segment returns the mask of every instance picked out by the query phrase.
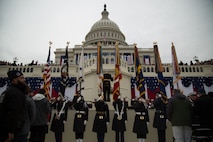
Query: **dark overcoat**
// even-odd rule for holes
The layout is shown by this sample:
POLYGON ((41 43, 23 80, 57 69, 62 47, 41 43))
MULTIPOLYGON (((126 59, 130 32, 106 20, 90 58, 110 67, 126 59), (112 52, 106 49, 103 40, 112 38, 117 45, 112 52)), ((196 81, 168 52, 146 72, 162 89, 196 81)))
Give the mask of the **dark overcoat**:
POLYGON ((157 98, 154 102, 154 106, 156 110, 155 113, 153 123, 153 127, 161 130, 165 130, 167 128, 166 123, 167 116, 166 115, 166 104, 160 99, 162 98, 157 98))
POLYGON ((25 119, 24 115, 26 110, 26 97, 24 91, 24 89, 22 89, 19 87, 15 85, 11 84, 11 85, 8 90, 7 90, 2 103, 0 115, 0 134, 6 134, 9 132, 16 134, 20 132, 20 131, 23 126, 25 119))
POLYGON ((119 98, 118 100, 114 101, 113 104, 115 111, 114 118, 113 116, 112 130, 120 132, 122 132, 126 131, 126 128, 125 121, 127 121, 127 111, 126 107, 125 102, 120 100, 119 98), (120 119, 119 119, 118 115, 119 117, 119 115, 123 117, 120 119))
POLYGON ((148 111, 143 102, 139 102, 137 100, 133 106, 134 109, 136 113, 135 116, 133 127, 133 132, 137 134, 143 135, 148 133, 147 121, 148 122, 149 122, 149 118, 148 111))
POLYGON ((80 95, 80 96, 74 96, 73 101, 73 106, 76 111, 74 119, 73 130, 74 132, 79 133, 83 133, 85 130, 86 125, 85 124, 85 123, 83 122, 88 121, 88 107, 85 101, 84 102, 83 96, 80 95), (79 97, 83 98, 80 101, 77 101, 79 97))
POLYGON ((107 104, 103 101, 97 101, 96 103, 95 101, 96 113, 93 125, 93 132, 102 133, 106 133, 107 131, 107 124, 105 123, 109 122, 109 109, 107 104))

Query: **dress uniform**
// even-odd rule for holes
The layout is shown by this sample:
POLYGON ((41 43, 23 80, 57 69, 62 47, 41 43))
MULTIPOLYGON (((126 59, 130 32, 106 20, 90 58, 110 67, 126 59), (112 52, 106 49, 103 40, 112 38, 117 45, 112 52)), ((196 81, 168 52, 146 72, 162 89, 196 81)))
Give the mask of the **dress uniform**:
POLYGON ((79 95, 74 96, 73 101, 73 106, 76 111, 74 120, 73 131, 75 132, 76 142, 83 142, 83 135, 85 130, 86 124, 86 123, 88 120, 88 107, 82 95, 78 94, 79 95))
POLYGON ((135 103, 134 101, 133 107, 135 111, 135 117, 133 127, 133 132, 137 134, 137 138, 139 142, 144 142, 146 138, 147 132, 148 134, 148 129, 147 124, 149 121, 148 109, 145 104, 145 100, 141 98, 139 98, 135 103))
POLYGON ((124 142, 124 132, 126 131, 126 127, 125 123, 127 122, 127 114, 126 103, 120 99, 120 97, 119 95, 117 100, 113 102, 114 110, 115 108, 115 113, 113 118, 112 131, 113 129, 116 133, 116 142, 124 142))
POLYGON ((111 81, 113 81, 113 77, 112 79, 111 74, 107 73, 105 73, 104 76, 103 82, 103 86, 104 100, 106 101, 110 101, 110 97, 111 85, 111 81))
POLYGON ((99 100, 96 103, 95 101, 96 113, 94 121, 93 126, 93 127, 92 131, 97 133, 97 136, 98 142, 104 142, 104 138, 105 134, 107 131, 107 124, 108 124, 110 120, 109 119, 109 110, 108 105, 104 102, 103 98, 104 100, 103 96, 100 96, 99 100))
POLYGON ((154 117, 153 126, 155 128, 157 128, 158 134, 158 142, 166 142, 165 133, 167 127, 166 124, 166 118, 167 120, 166 113, 166 105, 162 100, 161 94, 157 94, 158 97, 155 99, 154 104, 155 109, 156 109, 154 117))
POLYGON ((59 96, 55 102, 54 102, 53 106, 55 107, 56 111, 54 114, 51 125, 50 130, 54 132, 55 134, 55 138, 56 142, 62 142, 62 134, 64 131, 64 124, 67 120, 68 105, 66 101, 63 97, 64 96, 59 96))

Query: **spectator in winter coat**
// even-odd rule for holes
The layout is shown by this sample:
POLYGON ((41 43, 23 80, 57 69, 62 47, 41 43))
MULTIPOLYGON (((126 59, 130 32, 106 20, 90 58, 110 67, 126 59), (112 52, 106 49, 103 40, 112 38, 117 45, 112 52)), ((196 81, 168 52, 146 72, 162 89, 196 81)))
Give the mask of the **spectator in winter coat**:
POLYGON ((24 124, 25 119, 24 115, 26 111, 26 107, 25 100, 26 100, 25 91, 26 84, 25 83, 25 79, 23 75, 20 71, 14 70, 7 72, 8 77, 11 82, 11 86, 5 91, 5 93, 2 104, 1 103, 0 118, 0 142, 4 142, 19 141, 20 137, 19 136, 21 130, 24 124))
POLYGON ((32 97, 35 102, 36 108, 36 115, 35 119, 32 124, 31 127, 30 142, 44 142, 45 140, 45 136, 48 131, 48 116, 51 112, 51 109, 50 104, 48 100, 45 96, 45 91, 44 89, 40 89, 39 92, 32 97))
POLYGON ((192 120, 192 106, 187 97, 178 89, 174 89, 173 92, 173 96, 169 101, 167 107, 167 117, 169 121, 170 121, 172 125, 173 135, 175 139, 175 142, 191 142, 191 136, 192 132, 191 128, 192 120))

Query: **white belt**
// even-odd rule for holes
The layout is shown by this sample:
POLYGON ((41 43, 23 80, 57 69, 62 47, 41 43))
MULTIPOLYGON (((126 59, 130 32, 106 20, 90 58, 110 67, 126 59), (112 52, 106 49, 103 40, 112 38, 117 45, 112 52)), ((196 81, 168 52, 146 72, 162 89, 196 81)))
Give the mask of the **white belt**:
POLYGON ((137 112, 134 114, 139 115, 145 115, 145 112, 137 112))
POLYGON ((85 111, 76 111, 76 113, 80 113, 85 114, 85 111))

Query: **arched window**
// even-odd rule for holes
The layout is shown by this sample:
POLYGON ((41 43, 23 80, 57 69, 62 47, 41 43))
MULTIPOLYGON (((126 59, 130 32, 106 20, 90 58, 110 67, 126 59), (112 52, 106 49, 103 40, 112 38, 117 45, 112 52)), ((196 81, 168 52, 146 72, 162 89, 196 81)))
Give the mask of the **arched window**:
POLYGON ((116 63, 114 62, 114 58, 111 58, 111 64, 112 64, 116 63))
POLYGON ((199 67, 197 67, 197 72, 199 72, 199 67))
POLYGON ((134 72, 134 67, 132 67, 131 70, 131 72, 134 72))
POLYGON ((109 60, 110 59, 106 58, 106 64, 109 64, 109 60))
POLYGON ((184 67, 181 67, 183 73, 184 71, 185 73, 184 67))
POLYGON ((193 72, 195 72, 195 67, 193 67, 193 72))
POLYGON ((150 72, 150 68, 148 66, 147 68, 147 72, 150 72))

